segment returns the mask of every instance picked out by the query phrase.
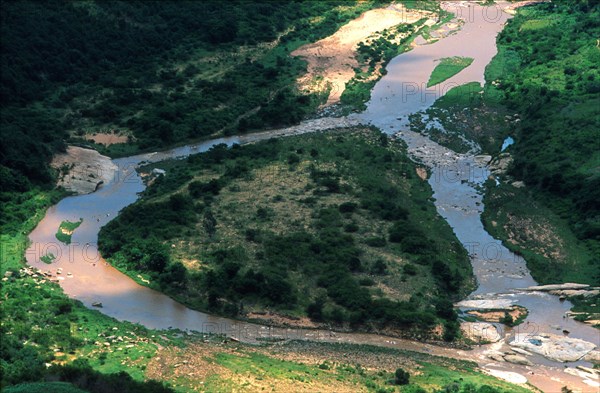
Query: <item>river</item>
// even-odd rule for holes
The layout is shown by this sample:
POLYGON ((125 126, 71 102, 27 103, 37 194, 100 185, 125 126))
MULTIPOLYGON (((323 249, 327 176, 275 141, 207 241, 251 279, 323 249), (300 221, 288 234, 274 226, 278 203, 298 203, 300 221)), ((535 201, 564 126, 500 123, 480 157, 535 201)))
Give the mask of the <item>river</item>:
MULTIPOLYGON (((521 366, 490 361, 485 354, 491 350, 508 350, 506 343, 519 330, 524 333, 553 332, 552 324, 570 330, 570 335, 600 345, 598 331, 587 325, 563 318, 564 313, 571 307, 571 303, 541 292, 525 292, 518 289, 536 284, 522 259, 513 254, 485 231, 480 216, 483 209, 481 193, 478 189, 488 175, 487 168, 476 161, 474 156, 457 154, 420 135, 407 130, 407 115, 428 107, 451 87, 473 81, 484 83, 484 69, 496 52, 495 38, 509 16, 497 7, 485 7, 457 2, 443 5, 466 22, 458 32, 429 45, 423 45, 393 59, 387 67, 388 73, 375 86, 365 112, 343 119, 317 119, 289 129, 219 139, 160 152, 113 160, 118 168, 111 181, 92 194, 67 197, 48 210, 44 218, 30 235, 31 245, 25 254, 29 265, 54 272, 62 268, 60 284, 66 294, 91 308, 94 302, 102 302, 101 311, 109 316, 160 329, 173 328, 226 334, 248 342, 268 336, 375 344, 415 350, 476 361, 483 369, 517 372, 545 391, 560 391, 560 387, 566 385, 590 392, 598 390, 576 377, 562 372, 564 365, 534 354, 530 358, 536 366, 521 366), (408 145, 410 154, 432 168, 429 182, 433 190, 437 209, 453 228, 458 238, 471 254, 478 288, 469 298, 507 299, 528 309, 529 315, 525 324, 518 328, 501 332, 505 339, 498 344, 482 346, 473 351, 459 351, 376 335, 346 333, 333 336, 325 331, 277 329, 222 318, 191 310, 160 293, 140 285, 105 262, 98 253, 96 245, 100 228, 117 215, 120 210, 137 200, 145 185, 134 169, 142 162, 157 162, 170 158, 178 158, 205 151, 217 144, 249 143, 270 138, 359 123, 375 125, 387 133, 399 135, 408 145), (465 55, 475 59, 472 65, 438 87, 424 88, 438 58, 465 55), (53 237, 62 220, 76 221, 82 217, 84 221, 72 236, 72 245, 66 246, 53 237), (58 257, 50 266, 40 262, 39 258, 50 251, 58 257)), ((569 364, 591 366, 586 361, 569 364)))

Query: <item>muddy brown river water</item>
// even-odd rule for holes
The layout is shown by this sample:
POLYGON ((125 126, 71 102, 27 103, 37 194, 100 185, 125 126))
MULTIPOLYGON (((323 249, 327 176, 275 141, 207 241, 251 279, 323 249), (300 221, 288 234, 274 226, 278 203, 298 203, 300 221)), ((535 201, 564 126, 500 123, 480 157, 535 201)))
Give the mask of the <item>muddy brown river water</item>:
POLYGON ((174 328, 185 330, 226 334, 248 342, 254 342, 261 337, 276 337, 360 343, 389 346, 476 361, 484 369, 518 373, 545 392, 560 392, 561 386, 569 386, 579 391, 598 392, 594 382, 562 372, 565 366, 592 366, 584 360, 567 364, 552 361, 538 355, 527 356, 535 365, 525 366, 493 361, 485 356, 490 351, 506 351, 510 349, 506 343, 514 338, 516 333, 555 333, 554 324, 570 331, 570 336, 600 345, 599 330, 562 316, 572 305, 546 293, 522 291, 518 289, 536 284, 522 259, 513 254, 484 230, 480 217, 483 207, 481 194, 478 188, 488 176, 487 167, 477 163, 472 154, 460 155, 408 130, 407 115, 425 109, 454 86, 473 81, 484 83, 484 69, 496 53, 495 39, 509 16, 498 7, 484 7, 463 2, 456 2, 443 5, 465 22, 457 33, 432 44, 420 46, 392 60, 387 68, 388 72, 376 85, 366 112, 343 119, 318 119, 287 129, 244 136, 223 138, 165 151, 114 160, 118 168, 111 181, 92 194, 68 197, 49 209, 45 217, 30 235, 31 245, 25 254, 30 266, 53 272, 62 269, 59 282, 66 294, 92 308, 92 303, 101 302, 103 306, 100 311, 119 320, 127 320, 158 329, 174 328), (470 299, 505 299, 528 308, 529 314, 526 323, 512 330, 501 330, 502 342, 481 346, 472 351, 459 351, 372 334, 344 333, 331 334, 327 331, 273 328, 222 318, 191 310, 158 292, 140 285, 105 262, 98 253, 96 246, 99 230, 122 209, 135 201, 145 186, 135 170, 141 162, 156 162, 202 152, 217 144, 249 143, 270 138, 360 123, 376 125, 385 132, 398 135, 408 144, 410 153, 433 170, 429 182, 434 191, 438 211, 451 225, 460 241, 471 254, 478 287, 470 299), (440 85, 426 90, 425 86, 438 58, 465 55, 475 59, 472 65, 440 85), (62 220, 76 221, 82 217, 84 221, 72 236, 72 244, 67 246, 57 241, 54 235, 62 220), (50 265, 40 262, 40 257, 52 252, 58 258, 50 265))

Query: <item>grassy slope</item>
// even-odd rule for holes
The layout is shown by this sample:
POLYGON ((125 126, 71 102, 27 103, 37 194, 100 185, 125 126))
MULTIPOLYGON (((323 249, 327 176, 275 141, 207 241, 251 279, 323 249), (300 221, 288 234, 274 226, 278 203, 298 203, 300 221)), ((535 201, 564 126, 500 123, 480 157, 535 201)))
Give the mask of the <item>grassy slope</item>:
POLYGON ((525 388, 512 385, 478 373, 473 363, 452 360, 399 350, 360 345, 295 342, 259 347, 251 347, 238 344, 226 344, 221 348, 194 341, 187 349, 173 351, 168 349, 160 352, 162 362, 152 362, 149 366, 151 375, 159 375, 166 371, 169 375, 168 379, 183 392, 197 385, 200 379, 204 382, 203 387, 206 392, 228 392, 239 387, 251 393, 269 390, 280 392, 286 391, 387 392, 408 392, 419 393, 448 388, 458 392, 502 392, 527 392, 525 388), (396 368, 402 368, 410 373, 410 385, 394 386, 390 383, 396 368), (172 362, 183 365, 171 373, 167 367, 172 362), (194 355, 203 352, 202 358, 194 355), (484 390, 483 385, 487 385, 489 390, 484 390))
MULTIPOLYGON (((572 198, 583 197, 592 191, 597 165, 596 153, 588 154, 588 150, 597 144, 591 120, 598 117, 598 110, 593 108, 599 94, 585 94, 586 83, 599 77, 595 66, 590 62, 589 41, 583 38, 565 54, 563 39, 552 36, 548 42, 536 43, 535 38, 520 34, 515 38, 515 32, 522 31, 543 33, 549 29, 560 28, 572 34, 577 16, 569 16, 564 8, 560 10, 560 16, 544 10, 532 8, 523 11, 509 24, 510 28, 499 40, 500 50, 491 67, 495 67, 494 78, 504 92, 507 104, 514 105, 528 98, 514 95, 512 86, 515 80, 531 89, 551 83, 558 99, 548 100, 542 95, 538 96, 527 106, 516 108, 524 117, 518 133, 516 143, 510 150, 517 161, 511 174, 518 179, 527 180, 529 188, 518 190, 508 185, 490 189, 487 197, 489 209, 484 215, 484 221, 494 234, 507 241, 512 233, 520 232, 522 236, 506 243, 530 258, 533 275, 543 283, 569 280, 593 284, 598 280, 598 260, 592 256, 598 248, 598 240, 577 228, 592 227, 598 212, 591 204, 585 216, 580 215, 584 207, 572 198), (557 191, 542 178, 533 179, 523 170, 524 164, 544 169, 543 178, 555 176, 558 169, 556 165, 566 154, 576 167, 574 173, 570 166, 559 170, 574 180, 581 176, 587 177, 581 185, 573 184, 578 190, 557 191), (525 55, 523 45, 532 45, 531 50, 538 53, 554 43, 556 54, 550 59, 539 60, 532 64, 518 66, 525 55), (569 87, 569 63, 581 69, 581 85, 569 87), (555 125, 548 128, 539 121, 540 112, 548 112, 547 116, 555 125), (528 234, 518 228, 528 222, 539 229, 528 234), (589 111, 574 111, 576 107, 585 107, 589 111), (582 90, 579 97, 573 97, 574 91, 582 90), (547 79, 547 75, 556 75, 555 79, 547 79), (553 152, 552 157, 547 156, 547 152, 553 152), (491 221, 498 222, 495 228, 491 221)), ((541 59, 546 55, 539 53, 541 59)), ((499 89, 490 87, 498 93, 499 89)))
MULTIPOLYGON (((599 245, 596 226, 598 221, 597 187, 598 153, 597 123, 599 93, 594 84, 600 79, 597 69, 598 51, 595 46, 594 27, 590 22, 598 12, 598 8, 583 10, 574 4, 563 4, 557 10, 541 6, 522 8, 498 39, 498 54, 486 68, 486 85, 483 89, 477 84, 467 84, 451 90, 428 110, 411 116, 411 129, 425 133, 438 142, 460 152, 467 152, 471 147, 463 138, 477 142, 484 153, 496 155, 504 138, 510 135, 516 138, 516 143, 509 150, 516 161, 510 174, 513 180, 525 180, 529 185, 524 189, 514 188, 510 177, 499 187, 489 181, 485 199, 486 207, 482 217, 487 230, 509 248, 525 257, 534 277, 542 284, 570 281, 597 284, 600 277, 599 245), (445 131, 439 129, 432 121, 440 122, 445 131)), ((597 312, 591 305, 598 302, 597 297, 585 300, 575 298, 576 311, 597 312)))
MULTIPOLYGON (((599 54, 594 42, 597 26, 588 22, 599 12, 597 8, 583 10, 576 5, 566 5, 553 11, 543 6, 522 9, 499 38, 499 53, 488 69, 488 79, 496 82, 494 86, 488 85, 485 96, 499 99, 521 114, 523 120, 516 129, 516 144, 508 150, 516 160, 510 173, 516 180, 524 180, 527 184, 526 189, 518 189, 507 183, 497 187, 490 183, 485 197, 486 209, 482 216, 485 226, 492 235, 502 240, 506 246, 524 256, 534 277, 541 283, 578 282, 598 285, 600 278, 598 226, 598 141, 599 97, 597 85, 600 78, 597 67, 599 54), (547 38, 541 41, 536 38, 542 35, 547 38)), ((570 299, 576 304, 574 310, 588 313, 577 317, 582 320, 598 318, 598 297, 570 299)))
MULTIPOLYGON (((274 308, 291 316, 304 316, 314 302, 320 302, 323 319, 340 322, 347 321, 362 324, 377 319, 364 307, 369 298, 402 301, 403 313, 422 312, 441 295, 464 293, 470 285, 470 267, 464 251, 428 199, 432 195, 427 183, 416 177, 414 164, 407 159, 404 149, 396 142, 387 142, 377 133, 366 128, 287 138, 234 149, 228 159, 217 165, 208 164, 211 156, 201 155, 187 161, 158 164, 167 170, 167 176, 148 189, 141 201, 131 206, 101 231, 100 244, 104 254, 117 266, 135 276, 142 270, 155 285, 196 308, 223 312, 252 311, 274 308), (165 245, 172 263, 158 271, 149 266, 155 262, 138 258, 131 250, 154 248, 139 241, 140 236, 165 245), (216 194, 207 190, 195 194, 193 183, 208 184, 212 178, 222 185, 216 194), (285 284, 280 297, 274 294, 275 287, 263 292, 275 280, 285 284), (169 216, 174 200, 185 201, 181 211, 169 216), (394 227, 400 238, 391 241, 390 233, 394 227), (179 261, 185 265, 186 275, 179 272, 179 261), (210 300, 214 289, 220 299, 210 300), (236 309, 241 300, 244 310, 236 309), (178 278, 172 279, 175 270, 178 278)), ((321 313, 312 308, 316 320, 321 313)), ((391 304, 382 308, 391 311, 391 304)))
POLYGON ((452 77, 460 72, 467 67, 471 65, 474 59, 472 58, 462 57, 457 56, 453 57, 445 58, 440 59, 438 64, 433 71, 427 84, 427 88, 438 84, 452 77))

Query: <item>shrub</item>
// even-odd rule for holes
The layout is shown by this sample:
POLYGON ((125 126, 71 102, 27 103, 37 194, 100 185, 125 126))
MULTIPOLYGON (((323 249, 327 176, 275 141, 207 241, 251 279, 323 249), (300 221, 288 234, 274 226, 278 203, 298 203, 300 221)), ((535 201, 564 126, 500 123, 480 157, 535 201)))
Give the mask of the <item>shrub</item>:
POLYGON ((394 384, 399 385, 406 385, 409 383, 410 375, 409 373, 401 368, 397 368, 394 374, 394 384))
POLYGON ((348 233, 353 233, 358 232, 359 228, 359 227, 356 223, 352 222, 353 223, 346 224, 344 227, 344 231, 348 233))
POLYGON ((417 269, 415 266, 415 265, 409 263, 403 266, 403 271, 405 274, 413 276, 417 274, 417 269))
POLYGON ((339 205, 339 211, 342 213, 351 213, 355 211, 357 207, 358 206, 354 203, 350 202, 345 202, 339 205))
POLYGON ((365 243, 370 246, 380 248, 378 247, 383 247, 386 245, 386 241, 385 238, 381 237, 372 237, 367 239, 366 239, 365 243))
POLYGON ((387 274, 387 266, 383 260, 381 259, 377 259, 373 265, 371 270, 372 274, 383 275, 387 274))

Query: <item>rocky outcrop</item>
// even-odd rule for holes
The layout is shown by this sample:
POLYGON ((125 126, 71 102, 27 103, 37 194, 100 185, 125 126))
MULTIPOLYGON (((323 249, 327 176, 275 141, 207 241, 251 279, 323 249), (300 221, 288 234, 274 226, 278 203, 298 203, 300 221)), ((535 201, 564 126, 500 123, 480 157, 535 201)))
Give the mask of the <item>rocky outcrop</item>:
POLYGON ((558 296, 570 297, 579 296, 587 297, 596 296, 600 294, 600 290, 596 289, 593 289, 589 290, 557 290, 549 291, 550 294, 558 296))
POLYGON ((498 342, 501 338, 500 334, 495 326, 489 323, 481 322, 462 322, 461 325, 461 329, 465 337, 474 342, 479 343, 491 343, 498 342))
POLYGON ((577 361, 581 359, 596 348, 595 344, 580 339, 572 338, 550 334, 533 335, 525 333, 515 334, 515 338, 508 344, 511 346, 521 348, 533 353, 541 355, 549 359, 561 362, 570 362, 577 361))
POLYGON ((51 166, 59 171, 59 178, 56 186, 63 186, 66 190, 81 194, 87 194, 95 191, 103 184, 112 181, 117 170, 117 166, 112 162, 110 158, 99 154, 97 151, 74 146, 68 146, 66 153, 56 155, 52 161, 51 166))
POLYGON ((504 359, 506 362, 521 365, 525 365, 529 366, 533 365, 533 363, 523 356, 521 355, 512 354, 504 355, 504 359))
POLYGON ((510 153, 501 153, 489 163, 489 168, 491 173, 495 175, 504 175, 507 171, 513 160, 510 153))
POLYGON ((581 296, 588 297, 592 296, 596 296, 600 294, 600 288, 590 286, 586 284, 570 283, 566 283, 562 284, 553 284, 549 285, 533 286, 520 289, 526 291, 535 291, 548 292, 553 295, 566 297, 581 296))
POLYGON ((583 357, 583 360, 593 363, 600 364, 600 350, 592 350, 583 357))
POLYGON ((528 291, 543 291, 564 290, 578 290, 583 289, 591 287, 587 284, 569 283, 565 283, 563 284, 553 284, 549 285, 531 286, 521 290, 528 291))
POLYGON ((514 301, 510 299, 476 299, 474 300, 464 300, 456 304, 457 307, 472 309, 503 310, 508 310, 512 309, 513 303, 514 301))

